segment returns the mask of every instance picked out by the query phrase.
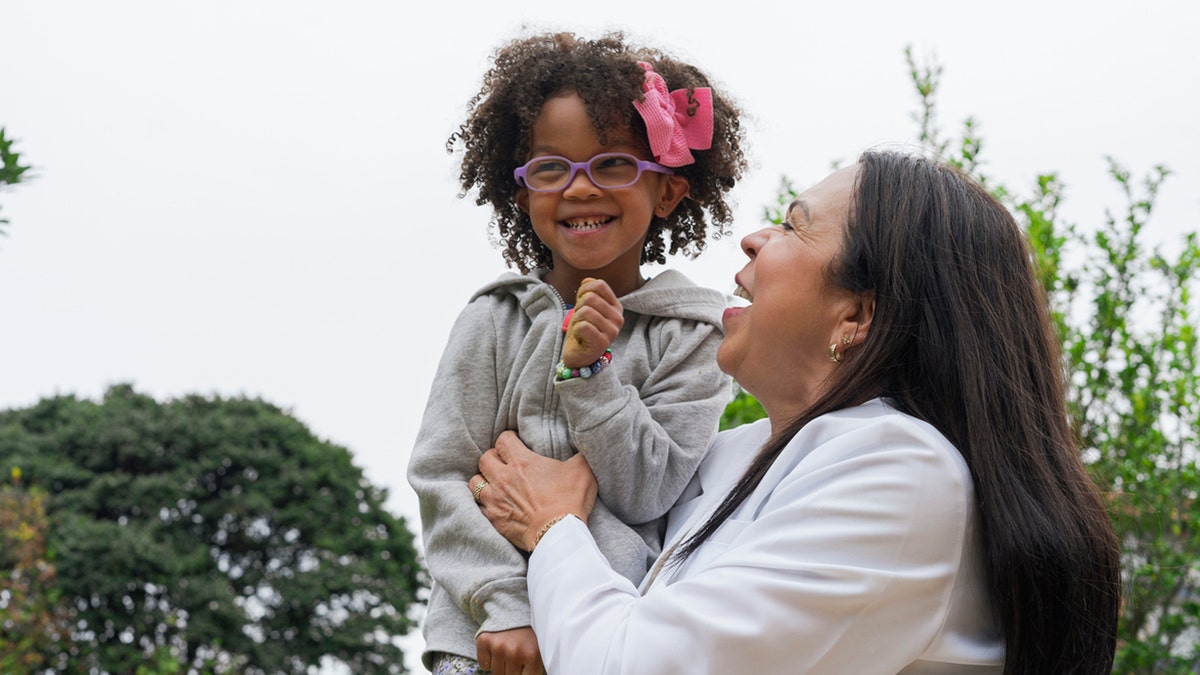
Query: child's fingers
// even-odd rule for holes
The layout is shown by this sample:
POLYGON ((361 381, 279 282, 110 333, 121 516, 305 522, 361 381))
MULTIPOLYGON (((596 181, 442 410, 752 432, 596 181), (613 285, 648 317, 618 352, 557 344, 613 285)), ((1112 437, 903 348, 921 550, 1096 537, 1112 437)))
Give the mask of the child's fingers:
POLYGON ((481 669, 486 670, 491 670, 493 666, 493 657, 491 651, 490 641, 485 636, 488 634, 483 634, 476 640, 477 652, 476 659, 479 664, 481 669))
POLYGON ((618 306, 619 308, 620 304, 615 293, 606 281, 599 279, 589 278, 585 278, 581 283, 577 291, 575 306, 583 304, 587 296, 594 296, 593 301, 600 300, 608 304, 618 306))
POLYGON ((592 306, 577 307, 568 328, 568 334, 582 336, 584 331, 590 328, 596 331, 601 335, 606 336, 609 343, 615 339, 623 325, 624 319, 619 310, 614 312, 609 308, 600 308, 592 306))
POLYGON ((599 279, 584 279, 575 295, 575 306, 612 307, 612 312, 620 314, 620 301, 606 281, 599 279))
POLYGON ((593 320, 589 320, 587 313, 578 321, 573 321, 563 342, 562 361, 568 367, 575 368, 592 364, 610 347, 616 338, 621 327, 593 312, 593 320))
POLYGON ((574 368, 592 364, 612 345, 624 324, 623 310, 620 303, 606 282, 594 279, 585 279, 577 296, 577 304, 568 325, 562 352, 562 360, 566 366, 574 368))
POLYGON ((592 360, 576 365, 588 365, 597 358, 603 351, 611 346, 613 338, 610 334, 589 323, 581 323, 569 334, 566 344, 592 356, 592 360))
POLYGON ((609 303, 589 293, 581 304, 576 306, 575 312, 572 316, 572 320, 589 320, 597 324, 596 317, 598 316, 603 318, 605 322, 616 324, 618 331, 623 322, 623 308, 619 302, 615 304, 609 303))
POLYGON ((537 672, 542 666, 535 635, 529 626, 498 632, 482 632, 476 640, 477 658, 481 668, 490 669, 493 675, 518 675, 537 672), (484 661, 485 656, 489 661, 484 661))

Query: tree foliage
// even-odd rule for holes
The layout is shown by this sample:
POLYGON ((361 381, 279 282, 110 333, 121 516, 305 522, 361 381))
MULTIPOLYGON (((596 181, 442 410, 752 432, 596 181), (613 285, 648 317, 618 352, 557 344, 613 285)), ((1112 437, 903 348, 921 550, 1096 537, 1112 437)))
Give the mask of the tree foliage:
POLYGON ((1111 516, 1122 540, 1125 598, 1116 668, 1119 672, 1188 674, 1200 671, 1200 515, 1195 507, 1200 480, 1196 465, 1200 446, 1200 376, 1198 370, 1196 291, 1200 286, 1200 249, 1195 231, 1187 235, 1177 256, 1144 249, 1143 229, 1154 208, 1156 193, 1168 171, 1158 166, 1137 185, 1126 170, 1110 158, 1108 171, 1119 187, 1123 205, 1094 232, 1078 233, 1069 230, 1060 238, 1046 212, 1028 208, 1027 223, 1043 239, 1082 249, 1085 262, 1065 270, 1059 253, 1039 248, 1039 257, 1049 260, 1047 282, 1056 301, 1070 378, 1069 407, 1094 477, 1111 493, 1111 516))
MULTIPOLYGON (((14 151, 12 147, 14 140, 7 137, 5 128, 0 127, 0 190, 9 185, 15 185, 21 181, 30 167, 20 163, 20 154, 14 151)), ((0 218, 0 234, 4 234, 4 227, 10 222, 4 218, 0 218)))
MULTIPOLYGON (((935 116, 941 66, 920 64, 906 51, 909 73, 920 102, 916 120, 923 149, 975 176, 1008 206, 1025 227, 1062 341, 1069 411, 1087 467, 1108 498, 1112 520, 1122 542, 1124 599, 1114 673, 1200 673, 1200 510, 1196 509, 1200 480, 1200 359, 1197 293, 1200 288, 1200 241, 1195 230, 1184 236, 1175 255, 1147 247, 1145 227, 1154 211, 1158 192, 1170 171, 1159 165, 1138 181, 1118 161, 1108 158, 1108 171, 1116 187, 1118 205, 1107 210, 1104 222, 1089 229, 1065 222, 1058 212, 1067 188, 1055 173, 1038 174, 1029 193, 1012 192, 983 172, 982 141, 975 121, 968 117, 958 138, 944 140, 935 116)), ((722 428, 755 419, 754 401, 743 391, 727 409, 722 428)), ((777 204, 764 208, 764 219, 779 224, 782 207, 797 196, 788 178, 782 179, 777 204)))
POLYGON ((11 469, 11 486, 0 487, 0 673, 36 672, 51 667, 54 654, 61 653, 69 647, 71 633, 70 612, 56 583, 57 573, 47 548, 48 521, 44 507, 46 495, 42 490, 23 490, 19 466, 11 469))
POLYGON ((100 403, 63 396, 45 399, 30 408, 0 412, 0 466, 20 466, 29 482, 46 490, 51 544, 58 570, 58 586, 71 603, 73 645, 55 666, 60 670, 122 673, 215 672, 302 673, 326 660, 343 662, 355 673, 400 673, 405 671, 397 640, 414 626, 411 610, 425 581, 409 529, 383 507, 387 492, 368 483, 346 449, 321 441, 290 415, 261 400, 192 396, 160 403, 123 385, 110 388, 100 403))

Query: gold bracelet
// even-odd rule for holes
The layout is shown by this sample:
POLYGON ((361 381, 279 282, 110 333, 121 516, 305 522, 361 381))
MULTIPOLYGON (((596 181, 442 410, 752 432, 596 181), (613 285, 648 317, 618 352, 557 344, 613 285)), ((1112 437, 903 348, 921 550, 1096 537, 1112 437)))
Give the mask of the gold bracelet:
POLYGON ((531 546, 528 552, 532 553, 544 535, 556 524, 573 514, 562 514, 550 520, 536 533, 531 546))

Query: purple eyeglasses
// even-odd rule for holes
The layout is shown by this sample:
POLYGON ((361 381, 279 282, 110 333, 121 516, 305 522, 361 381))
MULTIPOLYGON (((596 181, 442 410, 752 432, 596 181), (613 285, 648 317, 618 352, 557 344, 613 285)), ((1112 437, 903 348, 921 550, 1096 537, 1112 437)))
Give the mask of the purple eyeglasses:
POLYGON ((574 162, 562 156, 547 156, 535 158, 513 172, 518 184, 536 192, 556 192, 565 189, 574 179, 578 171, 583 170, 594 185, 600 188, 611 189, 627 187, 637 182, 644 171, 652 171, 669 175, 674 174, 674 170, 654 162, 643 160, 626 153, 600 153, 584 162, 574 162))

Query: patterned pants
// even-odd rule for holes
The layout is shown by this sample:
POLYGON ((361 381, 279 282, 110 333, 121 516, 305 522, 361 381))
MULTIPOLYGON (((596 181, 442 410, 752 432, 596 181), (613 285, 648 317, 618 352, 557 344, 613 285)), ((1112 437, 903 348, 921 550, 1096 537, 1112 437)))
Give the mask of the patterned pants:
POLYGON ((439 653, 434 656, 432 671, 433 675, 490 675, 490 671, 482 669, 477 661, 469 658, 457 655, 444 653, 439 653))

